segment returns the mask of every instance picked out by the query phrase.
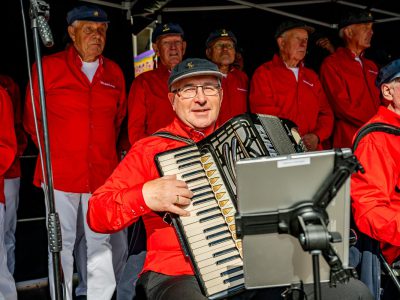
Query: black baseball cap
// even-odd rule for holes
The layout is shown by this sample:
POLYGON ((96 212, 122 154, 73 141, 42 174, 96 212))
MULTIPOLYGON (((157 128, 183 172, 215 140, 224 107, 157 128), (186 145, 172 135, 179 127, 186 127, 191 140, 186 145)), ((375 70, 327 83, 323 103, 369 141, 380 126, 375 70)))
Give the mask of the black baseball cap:
POLYGON ((381 68, 379 72, 375 82, 377 87, 380 87, 383 83, 387 83, 392 81, 396 78, 400 78, 400 59, 398 59, 393 61, 381 68))
POLYGON ((170 91, 172 84, 182 79, 191 77, 195 76, 208 75, 212 75, 216 77, 222 78, 226 75, 219 71, 218 66, 212 62, 206 59, 194 58, 188 58, 183 61, 175 66, 171 72, 170 76, 168 80, 168 87, 170 91))
POLYGON ((366 10, 361 10, 357 11, 351 10, 350 11, 346 11, 342 16, 338 24, 338 29, 340 29, 348 26, 354 24, 371 23, 375 21, 371 12, 366 10))
POLYGON ((209 47, 211 43, 215 40, 219 38, 227 37, 231 39, 234 43, 236 46, 237 42, 237 39, 235 35, 234 35, 232 31, 224 29, 218 29, 211 32, 206 41, 206 47, 209 47))
POLYGON ((154 30, 152 36, 152 43, 156 43, 157 39, 162 36, 167 35, 180 35, 183 39, 184 37, 184 32, 180 25, 179 25, 175 23, 171 23, 163 24, 159 23, 154 30))
POLYGON ((74 8, 67 13, 67 21, 68 25, 70 25, 75 21, 77 20, 88 21, 96 22, 109 23, 108 17, 105 11, 98 7, 93 5, 89 6, 85 5, 83 5, 74 8))
POLYGON ((275 34, 275 38, 277 38, 283 34, 285 32, 289 30, 297 28, 306 30, 308 33, 309 34, 313 33, 315 30, 315 28, 310 26, 305 23, 301 21, 295 20, 287 20, 283 22, 277 27, 275 34))

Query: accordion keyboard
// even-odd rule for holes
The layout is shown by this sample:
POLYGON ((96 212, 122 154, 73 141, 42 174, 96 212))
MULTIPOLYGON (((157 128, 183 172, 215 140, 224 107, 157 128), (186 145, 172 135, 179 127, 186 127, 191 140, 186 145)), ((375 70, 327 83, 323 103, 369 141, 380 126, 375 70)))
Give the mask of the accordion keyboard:
POLYGON ((230 195, 227 190, 219 170, 210 153, 201 155, 196 145, 185 147, 178 152, 168 153, 157 158, 164 175, 177 175, 177 179, 185 181, 190 189, 194 194, 191 204, 184 209, 190 212, 190 217, 180 217, 181 226, 183 230, 195 269, 208 297, 236 287, 242 287, 244 282, 241 240, 236 238, 234 218, 236 211, 230 195))

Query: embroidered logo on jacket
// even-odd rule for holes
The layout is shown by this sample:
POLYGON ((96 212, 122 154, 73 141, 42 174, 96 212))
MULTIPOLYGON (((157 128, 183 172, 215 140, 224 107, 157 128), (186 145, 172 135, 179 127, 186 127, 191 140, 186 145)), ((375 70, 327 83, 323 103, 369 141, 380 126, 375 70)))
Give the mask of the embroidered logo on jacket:
POLYGON ((303 79, 303 82, 307 84, 312 87, 314 86, 314 84, 307 81, 303 79))
POLYGON ((115 90, 116 86, 110 83, 105 82, 100 80, 100 83, 103 85, 114 88, 115 90))

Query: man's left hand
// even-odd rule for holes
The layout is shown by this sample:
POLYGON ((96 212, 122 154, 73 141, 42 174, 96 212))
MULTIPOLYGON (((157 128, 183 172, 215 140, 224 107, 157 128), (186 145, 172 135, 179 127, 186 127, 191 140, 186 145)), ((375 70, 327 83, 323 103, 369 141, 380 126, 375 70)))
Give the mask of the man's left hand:
POLYGON ((302 138, 302 140, 308 151, 313 151, 317 150, 317 148, 319 143, 319 139, 317 135, 312 133, 307 133, 309 134, 305 134, 302 138))

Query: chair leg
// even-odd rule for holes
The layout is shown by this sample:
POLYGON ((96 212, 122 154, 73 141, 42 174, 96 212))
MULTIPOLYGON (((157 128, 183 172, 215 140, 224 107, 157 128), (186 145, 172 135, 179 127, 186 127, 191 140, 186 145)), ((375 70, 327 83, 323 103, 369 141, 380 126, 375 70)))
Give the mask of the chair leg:
POLYGON ((393 271, 392 269, 385 259, 382 254, 379 254, 385 270, 393 282, 400 294, 400 282, 396 275, 393 271))

